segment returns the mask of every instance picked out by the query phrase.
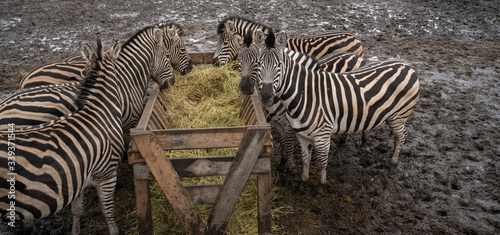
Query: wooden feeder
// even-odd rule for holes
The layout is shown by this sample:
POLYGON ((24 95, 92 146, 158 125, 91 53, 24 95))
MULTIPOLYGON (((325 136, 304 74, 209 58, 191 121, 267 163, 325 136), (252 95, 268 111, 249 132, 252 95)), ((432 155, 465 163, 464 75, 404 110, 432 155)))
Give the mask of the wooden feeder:
MULTIPOLYGON (((246 120, 246 126, 211 128, 181 129, 169 129, 166 117, 167 104, 163 95, 155 84, 146 104, 140 120, 136 128, 131 130, 131 145, 128 152, 129 156, 129 163, 133 164, 135 191, 137 206, 138 222, 140 234, 153 234, 153 230, 149 189, 149 181, 154 178, 161 187, 178 218, 188 234, 223 234, 241 194, 251 174, 257 174, 258 194, 258 228, 259 234, 271 234, 271 165, 270 161, 273 150, 270 138, 270 125, 266 122, 260 102, 256 94, 245 97, 240 110, 240 116, 246 120), (164 151, 175 150, 200 149, 210 149, 212 148, 238 148, 236 155, 232 156, 216 156, 181 158, 168 159, 164 151), (214 176, 217 175, 227 175, 224 184, 197 185, 184 187, 178 178, 183 177, 214 176), (207 225, 202 220, 194 204, 214 203, 207 225)), ((214 54, 191 53, 193 64, 210 63, 214 54)))

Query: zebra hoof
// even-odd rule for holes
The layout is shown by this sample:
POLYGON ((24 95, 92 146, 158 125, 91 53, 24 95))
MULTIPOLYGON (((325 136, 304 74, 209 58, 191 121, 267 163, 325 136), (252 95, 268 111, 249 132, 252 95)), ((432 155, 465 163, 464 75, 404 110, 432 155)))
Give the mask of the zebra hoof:
POLYGON ((398 164, 391 161, 390 160, 388 170, 388 174, 391 175, 395 174, 397 171, 397 166, 398 164))
POLYGON ((298 186, 296 192, 295 190, 295 194, 300 195, 304 195, 308 192, 305 189, 304 184, 305 183, 301 181, 298 186))
POLYGON ((316 191, 315 198, 318 199, 324 197, 325 197, 326 193, 325 192, 324 186, 326 185, 323 184, 318 184, 317 189, 316 187, 316 191))

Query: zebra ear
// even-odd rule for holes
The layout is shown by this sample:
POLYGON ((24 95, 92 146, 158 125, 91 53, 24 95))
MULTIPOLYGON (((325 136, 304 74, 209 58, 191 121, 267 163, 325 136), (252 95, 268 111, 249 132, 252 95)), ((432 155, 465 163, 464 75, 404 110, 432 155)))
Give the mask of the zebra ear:
POLYGON ((176 33, 177 32, 173 29, 167 29, 167 34, 169 38, 174 38, 176 33))
POLYGON ((111 60, 113 60, 113 61, 117 59, 121 51, 121 45, 120 41, 117 41, 106 53, 111 60))
POLYGON ((262 49, 266 47, 266 36, 262 30, 259 29, 254 32, 253 39, 256 46, 260 49, 262 49))
POLYGON ((230 21, 228 21, 225 23, 226 31, 230 33, 234 33, 236 32, 236 28, 234 24, 234 22, 229 20, 230 21))
POLYGON ((163 33, 161 29, 155 27, 154 29, 154 33, 155 39, 156 40, 158 44, 162 44, 163 42, 163 33))
POLYGON ((176 30, 174 29, 167 29, 167 36, 175 41, 181 40, 180 39, 180 38, 176 30))
POLYGON ((235 34, 233 38, 233 40, 236 44, 237 45, 241 47, 243 45, 244 41, 243 37, 238 34, 235 34))
POLYGON ((276 35, 276 39, 275 46, 276 48, 281 50, 287 46, 287 35, 285 31, 281 31, 276 35))
POLYGON ((95 56, 94 52, 91 47, 87 42, 83 42, 82 45, 81 49, 81 53, 84 58, 87 62, 90 62, 93 57, 95 56))

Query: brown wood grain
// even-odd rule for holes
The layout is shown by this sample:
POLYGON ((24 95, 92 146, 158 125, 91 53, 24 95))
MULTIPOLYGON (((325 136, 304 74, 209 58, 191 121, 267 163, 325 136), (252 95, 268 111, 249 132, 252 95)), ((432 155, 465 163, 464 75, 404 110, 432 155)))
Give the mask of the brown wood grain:
POLYGON ((166 197, 188 234, 202 234, 205 230, 205 225, 187 191, 182 185, 176 172, 168 158, 165 155, 161 145, 159 143, 157 138, 150 132, 145 132, 141 134, 133 136, 132 140, 138 147, 141 154, 145 160, 150 170, 155 177, 158 183, 164 192, 166 197))
POLYGON ((253 166, 257 161, 259 155, 263 148, 265 141, 269 135, 269 129, 264 126, 250 126, 245 133, 245 135, 240 145, 223 187, 217 198, 208 221, 208 227, 205 234, 223 234, 240 196, 249 178, 252 168, 247 166, 253 166))

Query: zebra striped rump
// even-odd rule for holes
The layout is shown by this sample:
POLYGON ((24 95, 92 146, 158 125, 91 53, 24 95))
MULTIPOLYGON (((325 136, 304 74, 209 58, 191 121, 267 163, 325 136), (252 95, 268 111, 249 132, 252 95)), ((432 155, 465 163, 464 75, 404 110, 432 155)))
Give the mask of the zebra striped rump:
POLYGON ((103 211, 111 234, 119 234, 114 218, 114 207, 113 198, 116 181, 116 170, 121 157, 124 153, 123 133, 121 127, 121 105, 122 101, 118 93, 117 84, 113 62, 119 51, 119 47, 111 55, 103 54, 102 45, 98 39, 96 49, 91 49, 96 56, 91 62, 91 67, 88 74, 79 88, 80 92, 76 101, 77 111, 47 123, 18 130, 14 123, 10 125, 10 129, 0 130, 0 214, 10 219, 30 220, 47 217, 72 203, 73 223, 73 234, 79 234, 79 218, 83 212, 83 190, 90 185, 96 187, 103 211))

